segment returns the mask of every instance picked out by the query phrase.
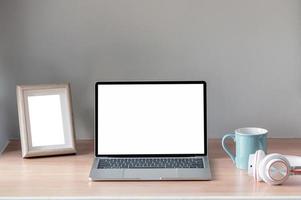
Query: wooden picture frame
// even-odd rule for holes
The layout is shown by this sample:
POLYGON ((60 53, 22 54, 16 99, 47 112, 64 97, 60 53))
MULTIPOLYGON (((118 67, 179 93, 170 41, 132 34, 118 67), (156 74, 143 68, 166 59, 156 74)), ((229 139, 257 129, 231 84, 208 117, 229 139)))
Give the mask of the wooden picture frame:
POLYGON ((19 120, 21 144, 22 150, 22 157, 25 158, 29 157, 46 156, 64 154, 71 154, 76 153, 75 136, 72 107, 70 84, 53 84, 51 85, 21 85, 17 86, 17 100, 19 120))

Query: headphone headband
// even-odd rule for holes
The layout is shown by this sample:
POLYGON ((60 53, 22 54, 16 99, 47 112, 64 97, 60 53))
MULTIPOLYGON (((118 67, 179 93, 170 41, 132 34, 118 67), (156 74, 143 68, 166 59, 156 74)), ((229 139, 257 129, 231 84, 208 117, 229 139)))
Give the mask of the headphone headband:
POLYGON ((291 166, 291 167, 295 167, 299 168, 297 167, 301 168, 301 158, 300 156, 290 155, 284 155, 284 158, 285 156, 288 160, 291 166))
POLYGON ((290 173, 293 175, 301 175, 301 167, 299 166, 293 166, 295 167, 291 167, 291 169, 290 173))

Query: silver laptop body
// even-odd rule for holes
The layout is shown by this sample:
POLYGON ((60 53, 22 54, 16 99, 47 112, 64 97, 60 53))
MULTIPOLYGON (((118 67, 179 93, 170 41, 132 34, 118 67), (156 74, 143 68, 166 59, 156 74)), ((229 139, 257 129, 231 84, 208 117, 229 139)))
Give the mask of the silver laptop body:
POLYGON ((97 82, 95 85, 95 158, 90 173, 89 178, 94 181, 117 180, 211 180, 211 173, 207 153, 206 112, 206 83, 203 81, 132 81, 128 82, 97 82))

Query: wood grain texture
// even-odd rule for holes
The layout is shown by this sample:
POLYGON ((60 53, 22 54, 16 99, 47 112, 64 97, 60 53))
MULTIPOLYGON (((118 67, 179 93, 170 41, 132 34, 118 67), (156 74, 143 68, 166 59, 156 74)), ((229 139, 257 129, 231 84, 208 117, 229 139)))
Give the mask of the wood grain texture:
MULTIPOLYGON (((301 176, 290 177, 288 181, 282 186, 270 186, 264 183, 255 183, 252 178, 247 175, 247 172, 235 168, 232 162, 226 155, 221 148, 220 140, 209 140, 209 157, 214 180, 210 181, 132 181, 120 182, 116 181, 102 182, 89 182, 88 177, 93 159, 93 140, 77 141, 78 155, 48 157, 40 158, 22 159, 20 141, 11 141, 7 148, 0 158, 0 196, 74 196, 127 197, 191 197, 214 196, 258 196, 301 195, 301 176)), ((269 148, 269 152, 278 152, 284 154, 288 154, 301 155, 301 139, 270 139, 268 143, 269 148)))

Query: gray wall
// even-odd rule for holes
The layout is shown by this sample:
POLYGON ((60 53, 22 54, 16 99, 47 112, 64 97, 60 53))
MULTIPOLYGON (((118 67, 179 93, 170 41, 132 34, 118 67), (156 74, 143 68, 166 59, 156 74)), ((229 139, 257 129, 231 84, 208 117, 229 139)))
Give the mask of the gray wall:
MULTIPOLYGON (((13 95, 11 91, 15 92, 15 82, 11 79, 11 75, 9 71, 5 66, 3 63, 3 57, 0 56, 0 88, 1 86, 0 93, 0 154, 6 145, 10 136, 12 136, 12 134, 16 133, 18 127, 16 127, 14 122, 11 121, 16 120, 15 110, 15 104, 10 103, 15 101, 11 99, 16 97, 13 95)), ((1 49, 0 52, 1 54, 1 49)))
POLYGON ((16 80, 13 73, 13 69, 9 67, 8 63, 5 62, 10 59, 6 52, 8 45, 9 47, 6 29, 5 14, 3 5, 3 1, 0 1, 0 154, 7 143, 9 138, 13 134, 17 133, 18 128, 15 123, 16 119, 16 107, 14 103, 15 101, 15 90, 16 80))
MULTIPOLYGON (((98 80, 206 80, 208 84, 208 105, 209 137, 220 137, 225 133, 238 127, 251 126, 265 127, 271 131, 270 137, 301 137, 301 1, 296 0, 148 0, 0 0, 5 6, 5 20, 8 33, 9 48, 7 52, 9 58, 6 63, 6 67, 11 69, 18 84, 25 84, 71 82, 73 96, 76 128, 78 138, 93 138, 93 83, 98 80)), ((12 132, 10 137, 18 137, 18 132, 12 132)), ((17 127, 17 118, 15 118, 15 127, 17 127)), ((15 101, 10 104, 15 106, 15 101)))
MULTIPOLYGON (((9 133, 8 134, 7 124, 6 126, 7 121, 6 116, 7 112, 7 108, 6 108, 8 100, 6 94, 8 93, 7 88, 7 83, 5 83, 9 80, 6 78, 7 72, 7 68, 5 68, 3 61, 4 50, 3 49, 3 38, 0 37, 0 88, 1 86, 0 93, 0 152, 1 154, 2 150, 7 142, 9 133)), ((0 18, 0 36, 2 33, 2 23, 0 18)), ((1 13, 1 8, 0 7, 0 11, 1 13)), ((1 7, 1 3, 0 5, 1 7)))

